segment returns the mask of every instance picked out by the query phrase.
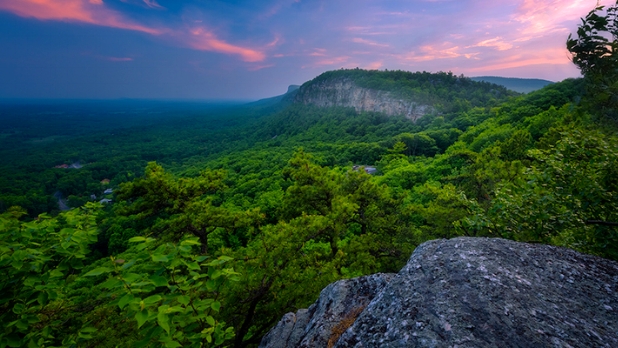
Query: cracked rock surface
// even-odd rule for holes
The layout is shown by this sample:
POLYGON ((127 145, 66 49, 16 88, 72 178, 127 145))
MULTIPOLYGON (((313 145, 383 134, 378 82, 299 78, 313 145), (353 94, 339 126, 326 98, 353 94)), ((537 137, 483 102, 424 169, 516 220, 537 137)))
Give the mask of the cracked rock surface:
MULTIPOLYGON (((336 342, 336 347, 618 347, 618 263, 567 249, 537 244, 527 244, 501 239, 461 237, 448 240, 435 240, 424 243, 415 250, 405 267, 381 289, 336 342)), ((321 341, 304 347, 327 347, 321 341)), ((309 311, 322 301, 325 291, 309 311)))
POLYGON ((338 326, 342 321, 349 320, 351 324, 374 297, 395 275, 379 273, 372 275, 338 281, 329 285, 323 289, 318 300, 307 309, 301 309, 294 313, 286 313, 279 323, 263 338, 259 347, 278 348, 307 347, 327 347, 331 340, 333 345, 339 336, 333 337, 333 331, 337 331, 338 326))
POLYGON ((473 238, 456 238, 449 240, 437 240, 424 243, 415 250, 408 263, 367 307, 354 324, 338 341, 336 347, 444 347, 618 347, 618 263, 566 249, 536 244, 527 244, 501 239, 473 238))

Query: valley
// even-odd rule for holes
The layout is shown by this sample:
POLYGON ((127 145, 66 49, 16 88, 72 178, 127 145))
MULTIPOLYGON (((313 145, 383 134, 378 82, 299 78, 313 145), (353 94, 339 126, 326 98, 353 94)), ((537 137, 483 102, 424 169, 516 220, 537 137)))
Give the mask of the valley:
MULTIPOLYGON (((134 118, 102 113, 89 124, 85 119, 73 129, 56 130, 52 119, 42 119, 40 128, 27 129, 14 122, 14 131, 0 140, 16 144, 2 149, 0 209, 5 243, 26 251, 43 244, 49 247, 23 260, 16 254, 2 262, 22 262, 13 277, 37 280, 47 296, 22 308, 58 334, 35 330, 21 337, 26 340, 106 346, 145 346, 168 339, 185 344, 205 339, 236 347, 255 346, 285 313, 310 306, 324 287, 333 281, 382 272, 398 272, 418 245, 433 239, 465 236, 506 238, 517 241, 558 245, 617 260, 614 226, 589 221, 615 221, 615 166, 618 156, 613 122, 596 120, 579 101, 584 94, 583 79, 569 79, 523 95, 500 86, 446 73, 375 72, 354 69, 328 72, 283 95, 249 104, 221 105, 177 104, 151 119, 157 105, 141 101, 134 118), (46 144, 32 144, 27 136, 56 139, 46 144), (354 166, 373 167, 371 174, 354 166), (53 315, 40 316, 53 308, 59 308, 53 315), (28 238, 19 237, 18 231, 28 231, 28 238), (43 262, 52 268, 37 268, 43 262)), ((4 283, 4 298, 18 300, 41 292, 24 283, 18 296, 4 283)), ((26 122, 37 124, 36 116, 26 122)))

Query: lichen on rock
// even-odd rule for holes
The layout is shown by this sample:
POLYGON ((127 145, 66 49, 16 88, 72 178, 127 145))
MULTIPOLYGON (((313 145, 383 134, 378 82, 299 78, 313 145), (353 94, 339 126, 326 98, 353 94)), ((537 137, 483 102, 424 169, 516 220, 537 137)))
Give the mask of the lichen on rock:
MULTIPOLYGON (((424 243, 415 250, 406 266, 395 276, 388 276, 390 281, 382 287, 337 341, 333 347, 590 347, 618 347, 618 263, 567 249, 537 244, 529 244, 500 239, 462 237, 449 240, 436 240, 424 243)), ((347 316, 344 312, 327 310, 326 304, 343 295, 350 304, 354 302, 354 296, 334 284, 354 280, 335 282, 324 289, 317 302, 309 308, 311 318, 305 328, 302 339, 297 345, 277 346, 262 342, 262 347, 326 347, 328 342, 313 336, 317 333, 325 337, 324 332, 332 329, 347 316), (316 330, 322 322, 335 323, 325 330, 316 330)))

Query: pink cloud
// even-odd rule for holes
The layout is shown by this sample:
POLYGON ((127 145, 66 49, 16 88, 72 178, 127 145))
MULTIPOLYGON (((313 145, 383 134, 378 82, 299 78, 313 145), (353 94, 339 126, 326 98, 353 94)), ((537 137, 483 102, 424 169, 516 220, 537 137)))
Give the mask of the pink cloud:
POLYGON ((159 35, 164 32, 160 29, 152 28, 135 23, 125 18, 120 14, 104 7, 102 0, 92 0, 88 1, 82 0, 0 0, 0 10, 4 10, 25 18, 35 18, 39 20, 53 20, 69 22, 81 22, 96 25, 138 31, 154 35, 159 35))
POLYGON ((364 69, 371 70, 376 70, 380 69, 383 65, 383 62, 379 61, 377 61, 364 66, 364 69))
MULTIPOLYGON (((95 25, 143 32, 151 35, 172 37, 186 46, 196 50, 209 51, 240 56, 242 60, 249 62, 261 61, 265 59, 264 53, 258 50, 231 44, 216 37, 213 33, 202 27, 189 30, 177 30, 161 27, 157 28, 145 26, 134 22, 121 14, 105 7, 103 0, 0 0, 0 10, 8 11, 22 17, 43 20, 52 20, 68 22, 80 22, 95 25)), ((155 0, 144 0, 145 5, 155 8, 160 7, 155 0)), ((277 38, 270 45, 274 46, 277 42, 277 38)))
POLYGON ((502 70, 529 66, 534 65, 572 65, 572 63, 566 54, 566 50, 563 48, 548 48, 544 50, 540 50, 535 53, 527 52, 524 54, 519 54, 496 59, 481 66, 473 67, 467 70, 473 72, 480 72, 502 70))
POLYGON ((353 38, 352 41, 353 42, 367 45, 377 47, 389 47, 389 45, 385 44, 381 44, 376 42, 360 38, 353 38))
POLYGON ((345 63, 351 58, 348 56, 340 56, 338 57, 334 57, 320 60, 307 65, 302 66, 302 68, 312 68, 325 66, 345 63))
POLYGON ((314 51, 309 54, 309 56, 318 57, 322 57, 326 56, 327 51, 325 50, 327 49, 319 48, 315 48, 314 51))
MULTIPOLYGON (((534 37, 539 36, 544 36, 553 31, 568 32, 568 29, 564 27, 564 22, 576 20, 584 15, 596 6, 595 1, 585 0, 573 0, 569 1, 557 0, 523 0, 511 18, 521 25, 519 32, 525 35, 534 37)), ((601 3, 610 1, 606 0, 601 3)))
POLYGON ((499 51, 509 50, 509 49, 513 48, 513 45, 505 41, 503 41, 502 37, 495 37, 495 38, 484 40, 473 45, 465 47, 467 48, 476 47, 489 47, 494 48, 499 51))
POLYGON ((419 49, 420 52, 412 52, 408 54, 401 57, 405 60, 417 62, 429 61, 439 59, 457 58, 462 56, 463 54, 459 52, 460 48, 457 46, 448 47, 452 44, 446 42, 442 44, 434 46, 430 45, 421 46, 419 49))
POLYGON ((283 41, 281 38, 281 35, 277 34, 273 40, 264 47, 268 48, 272 48, 275 47, 280 44, 284 42, 283 41))
POLYGON ((157 9, 165 9, 165 8, 158 4, 156 0, 143 0, 147 7, 157 9))
POLYGON ((354 33, 354 35, 374 36, 383 35, 396 35, 400 29, 406 26, 390 25, 377 25, 375 26, 349 26, 344 28, 346 31, 354 33))
POLYGON ((240 56, 244 61, 251 62, 263 61, 265 58, 265 54, 261 51, 234 45, 218 39, 214 34, 202 27, 191 29, 190 32, 191 36, 187 37, 181 33, 181 39, 185 39, 188 46, 196 50, 213 51, 240 56))
POLYGON ((264 65, 258 65, 250 66, 248 70, 251 71, 256 71, 275 66, 274 64, 268 64, 264 65))

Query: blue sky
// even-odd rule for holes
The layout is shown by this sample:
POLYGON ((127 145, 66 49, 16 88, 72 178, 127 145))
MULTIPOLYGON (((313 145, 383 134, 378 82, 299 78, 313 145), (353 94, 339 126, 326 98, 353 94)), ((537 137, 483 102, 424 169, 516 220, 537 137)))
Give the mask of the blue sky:
MULTIPOLYGON (((395 69, 414 71, 450 71, 468 76, 488 75, 541 78, 557 81, 580 74, 570 61, 564 45, 568 34, 575 31, 580 19, 596 6, 596 0, 313 0, 218 1, 210 0, 0 0, 0 98, 104 98, 227 99, 256 99, 282 94, 290 84, 301 84, 325 71, 342 68, 395 69)), ((605 0, 600 4, 611 5, 613 1, 605 0)))

